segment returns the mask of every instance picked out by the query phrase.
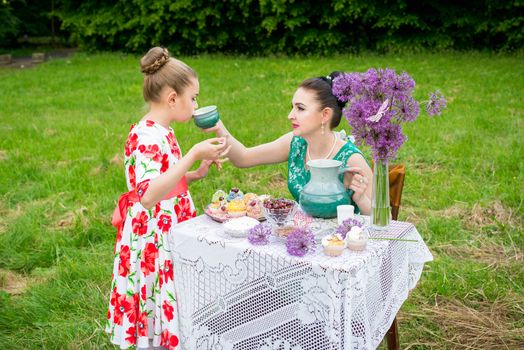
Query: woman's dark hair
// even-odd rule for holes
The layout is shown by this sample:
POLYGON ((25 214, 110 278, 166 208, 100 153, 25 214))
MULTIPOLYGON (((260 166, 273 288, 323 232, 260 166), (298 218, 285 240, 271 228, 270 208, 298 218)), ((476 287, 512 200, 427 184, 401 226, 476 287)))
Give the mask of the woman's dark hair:
POLYGON ((329 76, 312 78, 303 81, 299 87, 315 92, 317 101, 321 104, 321 110, 327 107, 333 109, 333 116, 331 120, 330 127, 332 129, 338 126, 340 122, 342 114, 342 108, 344 107, 345 103, 338 100, 332 92, 332 83, 335 78, 344 73, 336 71, 328 75, 329 76))

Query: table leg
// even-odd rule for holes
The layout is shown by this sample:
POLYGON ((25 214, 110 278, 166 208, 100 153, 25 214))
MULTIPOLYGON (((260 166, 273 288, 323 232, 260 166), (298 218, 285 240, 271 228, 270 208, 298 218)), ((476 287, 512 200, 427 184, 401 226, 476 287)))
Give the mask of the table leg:
POLYGON ((398 350, 400 349, 399 338, 398 326, 396 317, 395 317, 391 326, 386 335, 387 342, 387 346, 388 350, 398 350))

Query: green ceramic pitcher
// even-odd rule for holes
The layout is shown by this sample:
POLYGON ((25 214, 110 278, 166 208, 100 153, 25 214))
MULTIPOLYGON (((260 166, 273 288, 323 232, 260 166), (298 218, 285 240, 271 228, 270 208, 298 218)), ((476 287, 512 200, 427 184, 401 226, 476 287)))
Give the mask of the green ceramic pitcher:
POLYGON ((299 204, 304 212, 314 217, 325 218, 333 218, 337 216, 337 205, 350 204, 350 197, 345 187, 338 176, 349 169, 346 167, 342 167, 342 162, 337 160, 327 159, 318 159, 307 162, 311 175, 311 179, 304 187, 299 197, 299 204))

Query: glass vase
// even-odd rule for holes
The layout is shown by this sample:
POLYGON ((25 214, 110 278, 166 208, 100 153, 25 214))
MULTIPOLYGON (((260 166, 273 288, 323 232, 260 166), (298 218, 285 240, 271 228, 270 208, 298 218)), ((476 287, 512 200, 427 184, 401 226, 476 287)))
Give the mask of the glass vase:
POLYGON ((389 193, 389 171, 387 162, 378 160, 374 163, 373 170, 372 204, 371 221, 372 227, 377 230, 387 230, 389 226, 391 218, 391 211, 389 193))

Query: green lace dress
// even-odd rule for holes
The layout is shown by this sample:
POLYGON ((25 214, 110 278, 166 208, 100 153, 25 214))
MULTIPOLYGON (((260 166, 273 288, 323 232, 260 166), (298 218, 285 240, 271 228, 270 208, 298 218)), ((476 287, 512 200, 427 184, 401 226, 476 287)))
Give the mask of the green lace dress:
MULTIPOLYGON (((298 203, 300 194, 304 186, 309 182, 311 175, 309 170, 305 166, 305 159, 307 147, 307 141, 301 137, 296 136, 292 138, 290 146, 290 151, 288 159, 288 189, 298 203)), ((341 161, 345 165, 352 154, 357 153, 362 154, 360 150, 350 141, 347 141, 332 159, 341 161)), ((360 211, 358 207, 352 200, 353 191, 348 189, 348 193, 350 198, 350 204, 355 206, 355 213, 359 213, 360 211)), ((344 174, 340 174, 339 178, 342 182, 344 174)))

